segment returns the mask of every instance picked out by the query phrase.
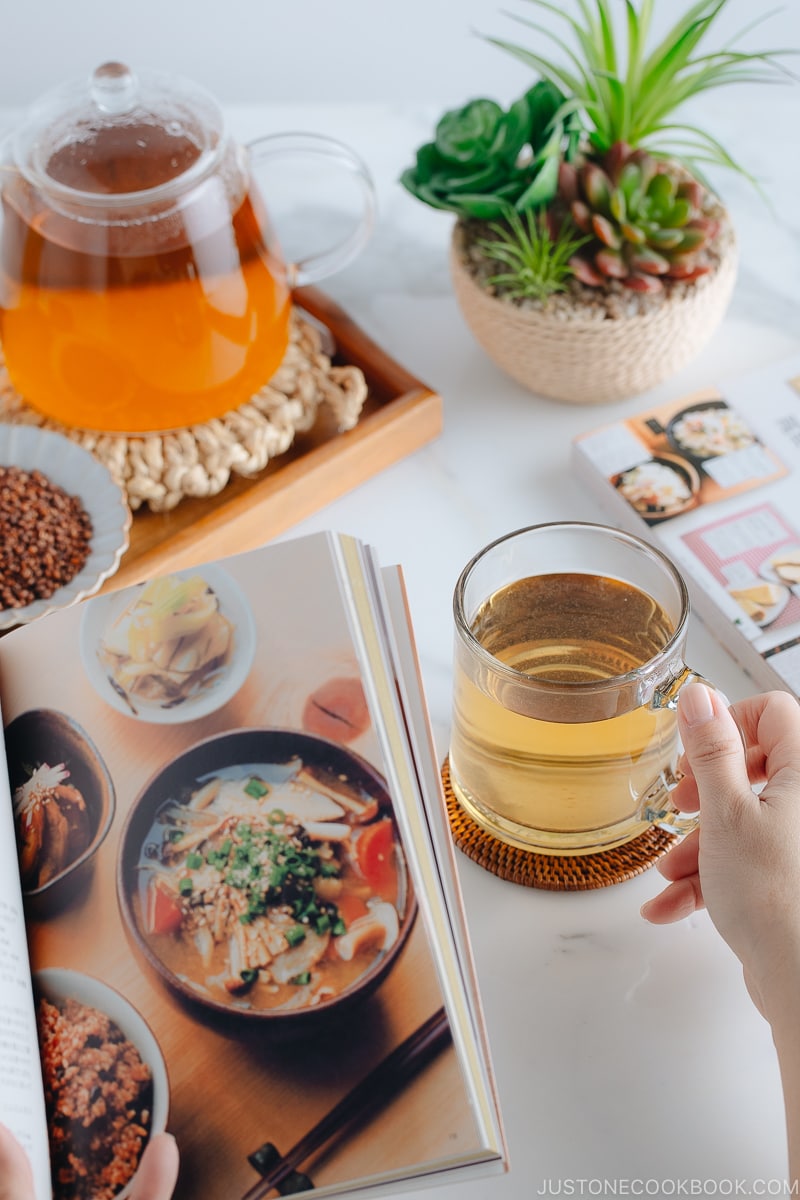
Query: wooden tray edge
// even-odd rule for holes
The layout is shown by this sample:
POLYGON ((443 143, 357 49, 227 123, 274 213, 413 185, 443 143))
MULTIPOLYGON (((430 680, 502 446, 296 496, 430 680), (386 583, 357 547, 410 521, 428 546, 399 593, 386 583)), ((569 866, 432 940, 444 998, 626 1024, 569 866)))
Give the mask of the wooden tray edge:
POLYGON ((341 434, 288 463, 247 491, 226 499, 224 492, 210 504, 208 512, 190 526, 180 530, 148 550, 131 557, 124 555, 118 571, 105 584, 102 591, 113 591, 169 570, 180 570, 209 560, 257 548, 440 435, 443 425, 443 398, 408 372, 367 335, 333 300, 310 286, 295 293, 296 304, 333 331, 338 349, 346 360, 399 394, 362 418, 353 430, 341 434))

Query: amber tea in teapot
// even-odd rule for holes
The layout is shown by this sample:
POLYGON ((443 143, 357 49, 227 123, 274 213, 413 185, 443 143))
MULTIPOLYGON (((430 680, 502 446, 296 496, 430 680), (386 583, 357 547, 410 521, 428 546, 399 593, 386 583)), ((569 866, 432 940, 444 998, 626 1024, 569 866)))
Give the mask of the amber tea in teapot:
MULTIPOLYGON (((269 380, 279 365, 287 343, 290 302, 284 267, 276 251, 267 248, 256 212, 257 198, 245 197, 232 217, 192 241, 191 229, 180 223, 161 247, 146 246, 137 255, 135 244, 97 247, 90 231, 83 247, 70 226, 70 241, 59 239, 65 223, 57 214, 37 213, 29 223, 15 207, 13 188, 4 199, 2 307, 0 311, 0 336, 15 389, 41 412, 68 425, 118 431, 168 429, 206 420, 237 406, 269 380)), ((124 187, 132 177, 142 178, 135 155, 125 156, 123 144, 119 160, 109 160, 109 173, 124 187)), ((134 144, 139 130, 133 126, 129 135, 134 144)))
POLYGON ((29 404, 49 417, 72 426, 120 433, 155 432, 202 422, 237 407, 268 382, 282 361, 288 343, 291 283, 303 272, 285 266, 250 168, 255 158, 282 151, 267 138, 244 151, 227 138, 219 109, 201 90, 152 77, 145 84, 120 64, 106 64, 94 73, 88 95, 73 85, 46 99, 4 157, 0 240, 0 341, 13 385, 29 404))

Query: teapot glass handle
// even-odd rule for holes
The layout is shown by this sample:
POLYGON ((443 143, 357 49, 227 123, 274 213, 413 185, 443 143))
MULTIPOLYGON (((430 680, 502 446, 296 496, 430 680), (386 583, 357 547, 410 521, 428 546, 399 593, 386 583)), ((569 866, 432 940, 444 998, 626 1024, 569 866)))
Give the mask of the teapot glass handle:
POLYGON ((377 205, 374 183, 367 167, 357 154, 345 144, 327 136, 301 132, 272 134, 249 142, 246 147, 251 165, 254 171, 262 164, 280 159, 299 160, 319 156, 350 174, 359 186, 362 203, 360 218, 350 234, 330 248, 287 265, 288 283, 293 288, 315 282, 332 274, 352 261, 369 239, 375 223, 377 205))

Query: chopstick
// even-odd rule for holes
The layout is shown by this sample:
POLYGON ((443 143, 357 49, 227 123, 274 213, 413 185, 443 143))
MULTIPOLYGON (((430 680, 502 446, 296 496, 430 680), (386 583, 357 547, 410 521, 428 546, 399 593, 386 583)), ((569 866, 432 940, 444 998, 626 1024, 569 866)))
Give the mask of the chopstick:
POLYGON ((275 1164, 245 1195, 241 1200, 262 1200, 290 1176, 301 1163, 347 1126, 369 1111, 371 1113, 389 1101, 400 1087, 434 1057, 452 1039, 449 1022, 444 1008, 440 1008, 372 1070, 275 1164))

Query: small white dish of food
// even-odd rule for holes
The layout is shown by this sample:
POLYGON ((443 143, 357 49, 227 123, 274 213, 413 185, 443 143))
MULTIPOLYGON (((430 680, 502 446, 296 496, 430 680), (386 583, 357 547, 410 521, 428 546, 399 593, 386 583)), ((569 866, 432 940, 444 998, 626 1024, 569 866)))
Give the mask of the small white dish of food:
POLYGON ((729 593, 751 620, 762 628, 772 623, 785 609, 791 594, 788 588, 777 582, 757 582, 741 587, 729 589, 729 593))
POLYGON ((207 716, 227 703, 242 686, 252 667, 256 644, 256 628, 251 609, 241 589, 229 573, 213 564, 153 579, 145 584, 94 599, 87 604, 81 624, 80 644, 83 667, 99 695, 117 711, 141 721, 163 724, 181 723, 207 716))
POLYGON ((789 546, 773 552, 759 565, 759 573, 763 578, 783 584, 788 587, 795 589, 800 588, 800 546, 789 546))

